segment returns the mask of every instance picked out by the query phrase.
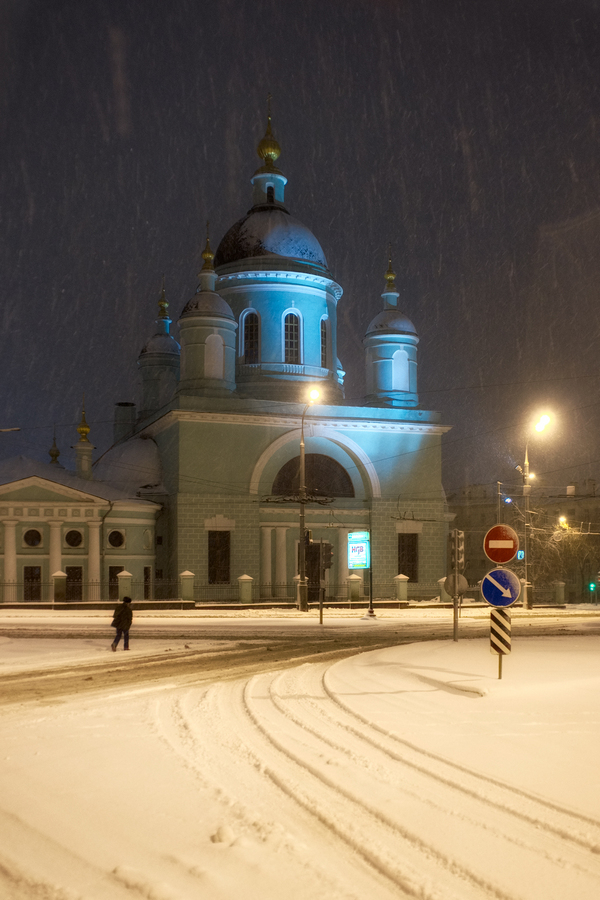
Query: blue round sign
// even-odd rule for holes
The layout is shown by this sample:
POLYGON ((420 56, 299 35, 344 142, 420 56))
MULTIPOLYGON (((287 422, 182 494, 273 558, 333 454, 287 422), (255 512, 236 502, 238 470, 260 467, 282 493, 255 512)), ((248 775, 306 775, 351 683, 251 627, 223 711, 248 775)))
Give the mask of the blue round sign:
POLYGON ((510 570, 503 568, 496 568, 486 574, 481 583, 481 593, 486 602, 492 606, 497 607, 506 607, 510 606, 516 602, 520 595, 521 589, 521 584, 519 579, 515 573, 510 570))

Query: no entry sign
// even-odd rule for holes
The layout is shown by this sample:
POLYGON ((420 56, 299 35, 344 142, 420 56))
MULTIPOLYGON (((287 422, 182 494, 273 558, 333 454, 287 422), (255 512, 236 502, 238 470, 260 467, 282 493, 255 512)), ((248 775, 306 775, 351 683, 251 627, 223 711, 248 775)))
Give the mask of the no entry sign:
POLYGON ((519 541, 517 533, 509 526, 500 524, 494 526, 486 533, 483 546, 486 556, 493 562, 497 564, 503 564, 508 562, 515 557, 519 548, 519 541))

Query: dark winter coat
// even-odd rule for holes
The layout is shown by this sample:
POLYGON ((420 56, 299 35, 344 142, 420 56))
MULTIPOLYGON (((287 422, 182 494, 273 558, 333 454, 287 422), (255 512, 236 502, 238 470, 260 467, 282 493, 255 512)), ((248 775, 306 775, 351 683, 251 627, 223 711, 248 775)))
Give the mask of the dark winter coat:
POLYGON ((129 603, 122 603, 115 608, 114 615, 111 625, 114 627, 123 631, 128 631, 132 623, 133 614, 129 603))

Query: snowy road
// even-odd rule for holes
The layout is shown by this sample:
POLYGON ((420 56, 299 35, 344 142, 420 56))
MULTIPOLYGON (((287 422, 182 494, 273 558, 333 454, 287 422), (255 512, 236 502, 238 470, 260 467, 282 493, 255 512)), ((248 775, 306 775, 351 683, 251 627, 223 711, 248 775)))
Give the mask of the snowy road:
POLYGON ((600 895, 600 787, 597 775, 597 750, 600 733, 600 641, 593 622, 581 624, 580 636, 519 640, 499 682, 487 640, 441 641, 385 648, 345 659, 307 663, 217 683, 147 684, 73 698, 4 707, 0 737, 0 896, 9 900, 196 900, 282 900, 313 900, 416 898, 423 900, 594 900, 600 895))

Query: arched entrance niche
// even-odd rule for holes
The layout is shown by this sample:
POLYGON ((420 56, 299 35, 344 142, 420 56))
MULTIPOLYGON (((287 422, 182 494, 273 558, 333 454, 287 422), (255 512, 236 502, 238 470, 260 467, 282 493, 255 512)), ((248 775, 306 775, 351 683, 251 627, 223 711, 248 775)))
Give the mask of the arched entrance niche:
MULTIPOLYGON (((342 465, 330 456, 314 453, 306 453, 305 458, 305 481, 308 494, 321 497, 342 498, 354 498, 355 494, 351 478, 342 465)), ((300 466, 300 455, 287 461, 278 472, 273 483, 271 491, 272 495, 277 495, 281 496, 298 494, 300 482, 299 474, 300 466)))
MULTIPOLYGON (((322 426, 311 426, 305 426, 306 454, 319 454, 331 458, 345 470, 351 481, 355 499, 362 500, 381 497, 380 482, 373 464, 364 450, 353 439, 322 426)), ((299 456, 300 429, 296 429, 283 435, 273 442, 261 455, 254 468, 250 484, 250 494, 270 495, 272 487, 279 472, 285 464, 299 456)))

